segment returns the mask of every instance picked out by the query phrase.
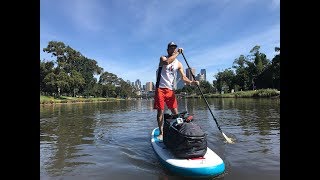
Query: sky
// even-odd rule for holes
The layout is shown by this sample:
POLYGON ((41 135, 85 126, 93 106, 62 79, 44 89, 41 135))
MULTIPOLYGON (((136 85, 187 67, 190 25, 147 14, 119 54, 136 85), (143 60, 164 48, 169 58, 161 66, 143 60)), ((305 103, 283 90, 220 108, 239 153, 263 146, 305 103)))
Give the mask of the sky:
MULTIPOLYGON (((274 47, 280 47, 280 0, 180 0, 176 1, 168 0, 56 0, 40 0, 40 60, 56 60, 56 58, 43 51, 50 41, 59 41, 79 52, 87 58, 96 60, 99 66, 108 72, 113 73, 124 80, 133 82, 139 79, 144 86, 146 82, 156 82, 156 73, 161 55, 167 55, 167 44, 173 40, 178 46, 184 49, 184 55, 190 67, 196 69, 195 75, 199 74, 201 69, 206 69, 207 80, 212 83, 215 74, 233 66, 233 61, 241 55, 249 55, 252 48, 257 45, 261 46, 259 51, 265 54, 270 61, 275 55, 274 47)), ((186 70, 187 66, 182 55, 176 57, 186 70)))

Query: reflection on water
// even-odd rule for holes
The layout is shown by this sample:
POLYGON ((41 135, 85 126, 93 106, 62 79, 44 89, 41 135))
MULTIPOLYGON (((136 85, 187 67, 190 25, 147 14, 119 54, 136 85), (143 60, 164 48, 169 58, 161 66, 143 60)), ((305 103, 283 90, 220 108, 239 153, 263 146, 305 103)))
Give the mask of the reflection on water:
POLYGON ((83 104, 79 104, 75 105, 57 105, 49 106, 40 109, 41 114, 40 119, 41 126, 40 131, 40 140, 41 144, 40 148, 41 152, 41 156, 49 156, 48 162, 43 162, 49 173, 57 174, 62 173, 65 171, 71 171, 73 167, 83 164, 87 164, 87 162, 83 162, 79 161, 74 162, 71 160, 75 158, 79 158, 82 156, 88 156, 91 154, 79 154, 79 151, 83 148, 80 146, 84 146, 87 144, 92 144, 94 140, 94 130, 95 124, 94 119, 90 116, 90 112, 93 112, 96 108, 93 106, 87 106, 83 104))
MULTIPOLYGON (((59 177, 63 178, 74 177, 97 179, 139 178, 146 177, 153 179, 183 179, 172 174, 162 167, 153 151, 150 142, 150 134, 153 128, 157 126, 156 119, 156 112, 153 108, 153 100, 129 101, 51 105, 42 105, 40 109, 40 175, 43 180, 49 177, 59 177)), ((211 109, 223 132, 229 137, 236 139, 236 144, 227 144, 218 129, 203 99, 179 99, 178 104, 179 111, 188 110, 189 113, 194 115, 194 121, 201 126, 208 136, 208 146, 216 152, 225 162, 227 166, 227 172, 221 177, 214 179, 238 179, 242 177, 246 179, 279 179, 280 168, 280 99, 275 99, 212 98, 207 100, 211 109)))

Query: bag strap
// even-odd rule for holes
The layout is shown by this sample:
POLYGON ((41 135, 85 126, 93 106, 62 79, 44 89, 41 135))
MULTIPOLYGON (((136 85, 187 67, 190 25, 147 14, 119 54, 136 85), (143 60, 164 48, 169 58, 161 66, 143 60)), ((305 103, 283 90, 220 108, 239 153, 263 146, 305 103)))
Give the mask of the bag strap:
POLYGON ((156 84, 156 88, 160 87, 159 86, 160 76, 162 70, 162 66, 161 65, 158 69, 157 78, 156 84))

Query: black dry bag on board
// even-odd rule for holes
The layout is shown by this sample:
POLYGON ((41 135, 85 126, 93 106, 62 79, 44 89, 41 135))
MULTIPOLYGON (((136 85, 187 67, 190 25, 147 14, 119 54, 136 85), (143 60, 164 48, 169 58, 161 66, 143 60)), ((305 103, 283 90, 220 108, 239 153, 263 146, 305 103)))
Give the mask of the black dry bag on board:
POLYGON ((164 114, 163 141, 167 148, 178 158, 195 158, 204 156, 207 150, 207 142, 206 135, 203 131, 200 126, 193 122, 189 120, 188 122, 185 120, 190 119, 187 113, 185 112, 176 115, 164 114))

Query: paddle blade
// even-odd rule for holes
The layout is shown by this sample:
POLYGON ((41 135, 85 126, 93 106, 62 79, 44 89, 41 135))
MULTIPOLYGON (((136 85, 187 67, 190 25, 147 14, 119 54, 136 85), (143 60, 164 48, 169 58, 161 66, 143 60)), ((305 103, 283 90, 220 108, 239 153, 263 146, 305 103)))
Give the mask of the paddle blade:
POLYGON ((229 138, 222 132, 222 133, 224 137, 228 143, 233 144, 234 142, 229 138))

